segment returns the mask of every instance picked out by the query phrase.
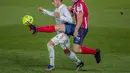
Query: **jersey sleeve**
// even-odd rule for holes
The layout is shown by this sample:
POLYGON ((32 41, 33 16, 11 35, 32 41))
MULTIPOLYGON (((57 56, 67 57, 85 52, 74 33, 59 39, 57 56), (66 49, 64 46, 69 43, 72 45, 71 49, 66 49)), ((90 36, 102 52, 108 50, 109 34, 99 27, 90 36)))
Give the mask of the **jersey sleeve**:
POLYGON ((50 10, 43 9, 43 13, 49 15, 49 16, 53 16, 54 18, 54 12, 48 11, 50 10))
POLYGON ((78 13, 81 12, 83 13, 84 12, 83 9, 83 4, 79 3, 77 6, 77 11, 78 13))
POLYGON ((70 23, 72 23, 72 18, 70 13, 67 8, 68 7, 64 7, 63 11, 63 15, 60 17, 60 20, 70 23))

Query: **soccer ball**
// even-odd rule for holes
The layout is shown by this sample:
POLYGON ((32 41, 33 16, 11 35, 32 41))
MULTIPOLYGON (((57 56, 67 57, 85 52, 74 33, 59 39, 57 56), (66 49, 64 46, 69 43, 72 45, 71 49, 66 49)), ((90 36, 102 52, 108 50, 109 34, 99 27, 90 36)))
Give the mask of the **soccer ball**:
POLYGON ((27 21, 28 22, 33 25, 33 21, 34 21, 32 16, 28 15, 25 15, 22 19, 22 23, 25 25, 27 25, 27 21))

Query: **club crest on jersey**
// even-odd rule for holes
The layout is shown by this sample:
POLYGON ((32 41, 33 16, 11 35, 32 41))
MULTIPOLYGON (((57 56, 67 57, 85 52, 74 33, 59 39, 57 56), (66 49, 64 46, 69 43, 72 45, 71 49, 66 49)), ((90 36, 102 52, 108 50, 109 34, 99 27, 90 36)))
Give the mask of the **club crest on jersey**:
POLYGON ((77 7, 77 11, 82 11, 83 9, 81 5, 77 7))

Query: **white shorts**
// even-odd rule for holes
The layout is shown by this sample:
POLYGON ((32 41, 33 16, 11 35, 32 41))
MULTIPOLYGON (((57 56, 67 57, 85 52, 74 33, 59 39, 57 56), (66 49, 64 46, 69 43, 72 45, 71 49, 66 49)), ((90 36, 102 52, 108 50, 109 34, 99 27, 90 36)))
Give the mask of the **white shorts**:
POLYGON ((58 34, 51 39, 52 42, 56 45, 60 44, 63 50, 64 49, 68 48, 69 50, 70 47, 70 41, 69 37, 65 34, 64 33, 60 33, 58 34))

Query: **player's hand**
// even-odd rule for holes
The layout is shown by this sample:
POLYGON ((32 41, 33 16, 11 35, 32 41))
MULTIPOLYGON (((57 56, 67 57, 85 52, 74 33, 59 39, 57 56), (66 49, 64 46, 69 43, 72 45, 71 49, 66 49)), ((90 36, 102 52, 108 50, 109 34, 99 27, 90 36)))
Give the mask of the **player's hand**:
POLYGON ((77 37, 78 35, 78 29, 75 29, 74 33, 74 37, 77 37))
POLYGON ((54 12, 54 16, 57 18, 60 18, 60 13, 58 12, 54 12))
POLYGON ((67 6, 67 7, 69 11, 72 16, 75 15, 73 13, 72 6, 67 6))
POLYGON ((67 6, 68 10, 71 10, 72 6, 67 6))
POLYGON ((43 8, 41 7, 39 7, 38 10, 39 12, 43 12, 43 8))

